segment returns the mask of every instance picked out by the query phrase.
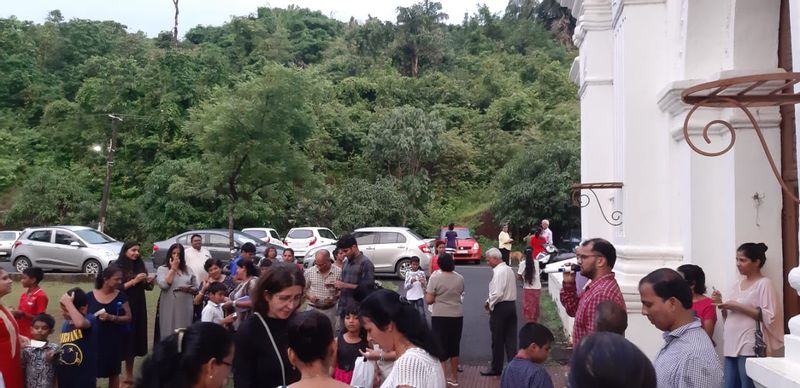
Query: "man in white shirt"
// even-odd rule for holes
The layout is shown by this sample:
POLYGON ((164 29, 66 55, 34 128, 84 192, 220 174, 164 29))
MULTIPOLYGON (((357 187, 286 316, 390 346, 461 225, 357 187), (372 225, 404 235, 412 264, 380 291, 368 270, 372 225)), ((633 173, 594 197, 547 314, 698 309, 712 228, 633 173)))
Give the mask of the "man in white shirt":
POLYGON ((516 277, 514 272, 502 259, 502 254, 498 248, 490 248, 485 255, 488 263, 492 268, 493 274, 489 286, 489 295, 484 307, 490 313, 490 328, 492 340, 492 361, 490 369, 479 373, 484 376, 501 376, 504 364, 504 351, 506 360, 511 361, 517 351, 517 327, 516 302, 516 277))
POLYGON ((193 234, 190 239, 191 246, 185 250, 185 257, 186 265, 192 270, 200 284, 201 284, 209 277, 204 267, 205 262, 212 257, 208 249, 202 247, 202 236, 198 234, 193 234))
POLYGON ((552 245, 553 243, 552 231, 549 228, 549 220, 545 219, 544 218, 541 222, 541 226, 542 230, 541 235, 546 241, 546 243, 552 245))

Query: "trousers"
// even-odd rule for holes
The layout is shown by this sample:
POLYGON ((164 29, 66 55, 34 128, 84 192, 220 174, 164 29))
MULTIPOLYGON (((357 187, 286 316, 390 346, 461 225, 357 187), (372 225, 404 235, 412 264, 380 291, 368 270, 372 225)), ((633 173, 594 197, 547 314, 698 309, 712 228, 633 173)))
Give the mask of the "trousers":
POLYGON ((502 372, 505 361, 511 361, 517 352, 517 322, 516 305, 515 301, 504 301, 496 304, 490 314, 490 325, 492 349, 492 360, 491 365, 493 371, 502 372))

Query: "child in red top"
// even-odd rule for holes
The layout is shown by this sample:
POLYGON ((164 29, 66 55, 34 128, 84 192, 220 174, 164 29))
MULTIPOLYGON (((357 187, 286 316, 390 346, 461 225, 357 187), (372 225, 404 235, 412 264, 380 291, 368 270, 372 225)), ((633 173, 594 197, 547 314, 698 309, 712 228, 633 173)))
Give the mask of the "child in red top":
POLYGON ((45 292, 38 285, 43 279, 44 274, 42 268, 32 267, 23 270, 21 282, 23 286, 28 290, 22 293, 17 310, 13 312, 19 327, 19 334, 26 337, 30 337, 33 318, 39 314, 47 312, 48 298, 45 292))
POLYGON ((432 257, 430 263, 430 273, 431 275, 436 271, 440 269, 438 263, 438 259, 439 255, 445 253, 446 249, 446 245, 444 241, 441 241, 436 243, 435 249, 435 253, 432 257))

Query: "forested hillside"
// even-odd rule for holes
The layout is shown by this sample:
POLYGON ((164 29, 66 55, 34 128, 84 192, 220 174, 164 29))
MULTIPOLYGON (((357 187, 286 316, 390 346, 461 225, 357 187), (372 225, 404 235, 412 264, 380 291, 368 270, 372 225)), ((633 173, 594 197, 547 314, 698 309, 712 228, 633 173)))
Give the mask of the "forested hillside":
POLYGON ((492 14, 485 7, 473 15, 448 15, 464 22, 447 25, 438 2, 425 2, 397 10, 397 20, 342 23, 313 10, 261 8, 218 27, 194 27, 176 45, 169 32, 152 39, 112 21, 67 20, 54 10, 42 25, 13 18, 0 19, 0 217, 7 228, 49 224, 96 225, 105 169, 105 148, 111 133, 111 113, 121 116, 105 232, 119 239, 157 240, 196 227, 227 227, 229 211, 236 227, 273 226, 283 231, 300 224, 331 226, 339 234, 363 225, 408 225, 427 235, 450 220, 477 228, 481 215, 492 213, 495 222, 510 221, 516 231, 540 217, 552 217, 556 231, 576 224, 577 211, 569 206, 569 184, 579 179, 579 118, 576 88, 567 77, 575 53, 550 32, 541 13, 531 12, 538 2, 513 0, 504 14, 492 14))

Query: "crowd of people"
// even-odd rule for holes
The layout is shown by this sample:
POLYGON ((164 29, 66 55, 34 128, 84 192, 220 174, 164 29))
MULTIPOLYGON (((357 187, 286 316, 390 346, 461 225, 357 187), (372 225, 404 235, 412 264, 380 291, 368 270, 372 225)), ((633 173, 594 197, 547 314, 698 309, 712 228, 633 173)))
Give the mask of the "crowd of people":
MULTIPOLYGON (((210 255, 195 235, 188 249, 176 243, 167 250, 167 261, 150 276, 140 256, 140 244, 125 242, 116 261, 97 275, 93 291, 73 288, 58 298, 64 320, 57 345, 48 339, 55 329, 55 318, 45 313, 49 298, 40 286, 44 276, 39 268, 28 268, 20 281, 25 289, 15 310, 0 306, 0 379, 7 388, 62 387, 95 388, 97 378, 108 378, 109 387, 224 387, 232 377, 234 387, 427 387, 459 387, 459 356, 464 317, 465 280, 457 271, 446 242, 438 245, 429 273, 420 267, 420 258, 413 258, 403 283, 404 295, 376 286, 373 265, 352 236, 342 236, 332 254, 322 249, 314 258, 315 265, 305 270, 294 262, 293 251, 279 259, 274 249, 257 263, 253 244, 245 244, 228 269, 210 255), (148 321, 145 292, 159 289, 152 352, 144 359, 138 377, 134 377, 134 358, 148 355, 148 321)), ((747 243, 737 248, 736 265, 742 278, 725 297, 718 290, 707 296, 704 270, 692 264, 655 270, 640 280, 638 290, 644 316, 663 333, 663 345, 653 362, 624 337, 627 326, 627 306, 615 277, 616 248, 603 238, 585 239, 576 249, 579 272, 564 272, 560 300, 568 315, 575 317, 572 336, 574 346, 569 375, 570 387, 753 387, 744 370, 745 358, 772 354, 782 346, 783 322, 776 291, 760 271, 766 260, 766 245, 747 243), (724 359, 719 359, 712 339, 718 310, 723 318, 724 359), (578 277, 589 279, 585 286, 579 286, 578 277)), ((508 231, 504 226, 498 246, 484 252, 492 274, 485 306, 489 316, 493 360, 483 376, 499 376, 502 387, 553 387, 553 383, 544 366, 554 342, 554 334, 539 322, 540 283, 534 252, 529 252, 515 271, 508 263, 508 231), (521 282, 523 323, 519 331, 516 307, 521 282)), ((545 222, 530 237, 531 251, 553 239, 545 222)), ((0 298, 10 294, 12 281, 8 273, 0 269, 0 298)))

